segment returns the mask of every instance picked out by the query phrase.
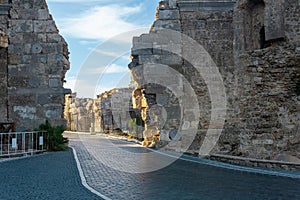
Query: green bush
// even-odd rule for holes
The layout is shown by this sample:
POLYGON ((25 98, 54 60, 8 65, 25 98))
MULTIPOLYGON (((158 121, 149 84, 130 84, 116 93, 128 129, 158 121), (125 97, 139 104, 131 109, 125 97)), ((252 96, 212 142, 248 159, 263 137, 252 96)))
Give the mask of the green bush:
POLYGON ((50 123, 49 123, 47 119, 45 123, 40 125, 38 129, 40 131, 47 131, 47 134, 46 143, 48 146, 48 150, 53 151, 57 151, 66 150, 67 148, 68 139, 62 136, 62 135, 65 130, 66 129, 62 126, 60 126, 52 127, 50 123))
POLYGON ((136 133, 136 129, 137 123, 136 122, 136 118, 131 119, 128 123, 129 127, 131 132, 136 133))

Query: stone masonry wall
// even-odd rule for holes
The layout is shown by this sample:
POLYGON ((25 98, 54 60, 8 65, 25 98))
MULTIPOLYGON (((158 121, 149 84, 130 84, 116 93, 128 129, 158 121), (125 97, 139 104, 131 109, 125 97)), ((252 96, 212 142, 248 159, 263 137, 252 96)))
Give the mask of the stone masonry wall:
POLYGON ((182 50, 190 51, 181 42, 181 37, 176 37, 170 33, 166 38, 160 28, 170 29, 189 36, 203 46, 215 63, 222 77, 226 93, 227 113, 224 127, 220 138, 212 153, 249 157, 259 159, 274 159, 286 161, 292 161, 300 159, 299 100, 299 55, 299 6, 299 2, 295 0, 264 0, 251 1, 247 0, 201 1, 169 0, 160 2, 157 11, 157 18, 149 32, 133 39, 132 58, 129 68, 136 83, 137 87, 133 95, 135 107, 141 109, 143 118, 145 122, 144 145, 162 147, 172 143, 168 148, 178 151, 183 151, 194 154, 198 154, 208 128, 212 112, 210 95, 205 81, 187 60, 177 55, 173 51, 185 54, 182 50), (187 100, 181 102, 188 90, 185 86, 184 79, 188 81, 197 96, 200 114, 199 119, 200 123, 195 126, 198 131, 191 145, 187 150, 185 145, 191 141, 189 134, 182 133, 178 135, 178 128, 184 124, 193 125, 193 121, 187 122, 181 122, 182 116, 193 111, 186 112, 185 107, 194 103, 187 100), (172 86, 168 87, 156 81, 155 77, 160 77, 163 73, 170 74, 163 79, 169 79, 172 86), (173 76, 171 68, 181 74, 185 78, 173 76), (169 47, 174 53, 162 51, 163 47, 169 47), (175 88, 180 93, 179 98, 171 90, 175 88), (155 83, 147 83, 150 79, 155 83), (168 66, 168 71, 164 66, 168 66))
POLYGON ((67 121, 67 130, 83 132, 90 132, 94 122, 94 99, 88 98, 76 98, 76 94, 71 94, 73 95, 66 95, 65 114, 65 118, 67 121))
MULTIPOLYGON (((182 29, 182 33, 187 35, 203 46, 215 62, 222 77, 225 89, 227 101, 227 111, 226 122, 219 142, 215 148, 216 151, 220 152, 236 154, 237 153, 238 137, 239 133, 237 121, 238 121, 238 108, 236 104, 236 91, 235 80, 236 76, 235 72, 233 48, 234 29, 233 16, 233 6, 236 1, 223 1, 218 3, 206 1, 205 3, 200 3, 203 1, 186 2, 188 1, 178 1, 178 8, 180 12, 182 29)), ((211 110, 211 100, 207 88, 207 84, 200 78, 198 74, 192 74, 184 64, 183 66, 184 74, 192 83, 193 88, 196 93, 200 107, 205 111, 200 113, 200 117, 201 129, 197 135, 192 145, 188 150, 192 153, 199 152, 200 145, 203 141, 203 139, 209 125, 211 110)))
POLYGON ((132 88, 117 88, 109 91, 105 92, 98 96, 99 105, 100 127, 100 131, 106 132, 116 130, 125 132, 128 134, 138 138, 143 138, 140 134, 143 130, 142 125, 137 127, 137 123, 138 113, 136 109, 134 111, 131 98, 132 94, 132 88))
POLYGON ((15 122, 18 130, 34 129, 47 119, 54 125, 65 125, 65 121, 63 117, 64 95, 71 92, 63 88, 65 74, 70 66, 68 59, 68 50, 67 45, 58 30, 50 14, 45 0, 36 0, 32 1, 22 0, 14 0, 7 2, 1 2, 0 7, 7 8, 7 13, 0 12, 1 20, 1 30, 8 37, 7 58, 7 65, 3 65, 7 72, 7 95, 8 102, 4 104, 8 111, 5 117, 0 118, 15 122))
MULTIPOLYGON (((237 66, 236 71, 238 75, 238 91, 241 122, 240 143, 240 150, 243 155, 250 158, 271 159, 279 159, 289 161, 300 157, 300 135, 299 94, 296 87, 300 79, 300 53, 299 49, 300 35, 300 30, 299 17, 300 7, 298 1, 287 0, 283 2, 279 1, 265 1, 264 12, 264 23, 266 24, 273 20, 268 18, 269 12, 279 10, 280 15, 274 18, 278 21, 273 22, 272 32, 274 37, 270 40, 266 40, 266 44, 262 49, 258 48, 249 50, 241 48, 243 39, 243 27, 236 29, 235 39, 237 44, 235 51, 236 57, 235 61, 237 66), (278 9, 278 5, 283 6, 278 9), (283 25, 280 21, 284 21, 283 25)), ((244 24, 241 14, 248 12, 240 5, 245 2, 241 2, 236 7, 236 24, 244 24)))
MULTIPOLYGON (((184 149, 185 138, 189 137, 188 135, 182 136, 177 143, 174 140, 181 122, 182 109, 180 107, 178 99, 166 87, 162 87, 154 84, 144 84, 141 77, 148 75, 141 74, 145 65, 150 63, 163 64, 167 65, 181 74, 186 78, 193 88, 199 102, 200 116, 200 124, 195 126, 198 131, 191 146, 188 148, 187 152, 192 153, 198 152, 208 127, 211 116, 211 102, 206 84, 203 78, 191 65, 188 61, 169 52, 165 52, 159 51, 160 45, 168 45, 169 40, 164 44, 151 40, 151 38, 160 37, 157 29, 164 28, 174 30, 184 34, 201 44, 210 55, 219 68, 221 74, 225 84, 225 88, 228 95, 228 115, 230 119, 222 136, 226 142, 220 144, 221 151, 234 151, 233 146, 238 143, 237 132, 235 125, 236 111, 235 103, 233 48, 233 38, 234 34, 232 25, 233 17, 233 6, 232 1, 224 1, 223 3, 213 4, 197 2, 189 2, 179 1, 173 5, 171 1, 162 1, 157 10, 157 19, 149 33, 134 39, 132 53, 134 60, 129 66, 135 80, 138 84, 136 94, 142 94, 134 96, 140 102, 137 107, 142 109, 146 123, 146 130, 144 133, 145 140, 144 145, 151 146, 164 146, 166 142, 172 141, 173 148, 169 143, 169 148, 179 151, 184 149), (162 106, 165 111, 168 119, 162 120, 162 116, 157 116, 158 120, 155 122, 150 116, 157 111, 159 114, 162 106), (152 47, 152 50, 136 50, 134 49, 152 47), (164 125, 157 126, 157 121, 165 121, 164 125)), ((172 49, 180 52, 181 45, 180 38, 171 38, 173 45, 172 49)), ((174 80, 178 88, 182 88, 182 93, 186 95, 187 91, 182 85, 182 77, 178 81, 174 80)), ((174 77, 165 77, 168 79, 174 79, 174 77)))
MULTIPOLYGON (((7 80, 8 76, 7 71, 8 53, 7 55, 8 47, 8 42, 7 29, 9 6, 5 6, 0 4, 0 23, 1 21, 0 30, 0 113, 1 113, 0 117, 0 121, 5 123, 8 119, 8 114, 7 103, 8 99, 7 90, 7 80)), ((3 1, 2 3, 8 3, 7 1, 3 1)))
POLYGON ((116 88, 98 95, 96 99, 76 98, 76 93, 66 96, 65 113, 65 118, 67 121, 67 126, 68 130, 74 131, 87 132, 108 132, 116 130, 122 131, 127 133, 133 136, 143 138, 139 135, 143 130, 142 126, 136 126, 136 120, 138 117, 138 113, 132 107, 132 102, 131 97, 132 93, 132 89, 128 88, 116 88))

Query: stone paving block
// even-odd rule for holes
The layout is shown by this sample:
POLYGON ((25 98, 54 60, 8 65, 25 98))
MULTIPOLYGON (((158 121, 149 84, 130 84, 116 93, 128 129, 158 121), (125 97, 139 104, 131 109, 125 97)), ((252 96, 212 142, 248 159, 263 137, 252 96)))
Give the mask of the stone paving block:
MULTIPOLYGON (((89 186, 93 188, 102 194, 112 199, 144 199, 148 200, 156 199, 160 200, 175 199, 200 199, 261 199, 282 197, 296 199, 300 197, 300 192, 298 187, 300 184, 300 179, 294 179, 244 172, 206 165, 195 162, 191 162, 184 160, 178 160, 164 168, 148 173, 126 173, 126 167, 135 167, 134 157, 129 157, 129 151, 118 151, 123 146, 131 147, 135 153, 142 152, 146 154, 152 152, 142 147, 128 142, 109 139, 99 135, 79 134, 71 134, 66 135, 69 137, 71 146, 76 149, 77 155, 86 179, 89 186), (111 158, 117 158, 117 163, 125 168, 121 171, 114 169, 104 163, 110 162, 111 158)), ((149 166, 155 163, 148 161, 149 166)))
POLYGON ((1 181, 0 184, 1 200, 13 200, 26 199, 30 200, 35 199, 46 200, 50 199, 57 200, 65 199, 80 200, 100 200, 102 199, 88 190, 82 185, 75 160, 71 149, 67 150, 68 151, 53 153, 47 153, 43 155, 34 156, 29 158, 26 158, 3 162, 0 161, 0 171, 1 169, 0 177, 1 181))

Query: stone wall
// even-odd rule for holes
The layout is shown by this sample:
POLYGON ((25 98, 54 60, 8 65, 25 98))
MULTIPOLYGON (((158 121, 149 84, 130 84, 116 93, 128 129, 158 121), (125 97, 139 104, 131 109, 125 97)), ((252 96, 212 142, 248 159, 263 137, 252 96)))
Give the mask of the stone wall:
MULTIPOLYGON (((186 45, 183 39, 186 35, 202 45, 218 68, 223 81, 226 97, 226 117, 221 136, 211 153, 217 153, 263 159, 282 159, 290 157, 300 158, 299 124, 299 93, 297 89, 299 82, 299 40, 299 2, 294 0, 279 1, 267 0, 248 1, 248 0, 200 1, 169 0, 160 2, 157 11, 157 18, 149 32, 133 39, 132 58, 129 68, 137 85, 133 96, 135 107, 141 109, 143 118, 145 122, 144 145, 148 146, 165 147, 178 151, 182 151, 194 154, 199 153, 209 127, 213 129, 220 129, 220 121, 209 121, 216 117, 212 115, 215 108, 212 99, 213 94, 208 84, 217 84, 212 80, 208 80, 196 71, 191 62, 200 66, 205 62, 210 65, 210 60, 200 60, 204 52, 193 52, 194 48, 186 45), (193 121, 183 121, 183 116, 195 115, 189 119, 198 117, 193 111, 187 111, 186 107, 191 107, 196 103, 184 97, 190 94, 185 81, 190 84, 199 104, 199 123, 195 125, 193 121), (187 124, 197 130, 195 137, 181 130, 187 124), (172 30, 178 33, 170 32, 165 35, 162 28, 172 30), (175 72, 184 76, 174 76, 175 72), (185 55, 192 57, 190 62, 185 55)), ((215 88, 223 89, 217 85, 215 88)))
MULTIPOLYGON (((0 3, 0 19, 1 23, 0 28, 0 89, 0 117, 0 121, 5 123, 8 119, 8 115, 7 100, 8 102, 7 85, 8 76, 7 72, 8 68, 7 69, 8 61, 8 53, 7 55, 8 47, 8 37, 7 33, 8 33, 7 29, 8 29, 7 25, 8 21, 9 6, 7 5, 1 5, 0 3)), ((8 2, 3 1, 3 4, 8 2)))
POLYGON ((52 125, 64 125, 65 121, 63 118, 64 94, 71 92, 63 88, 65 73, 69 69, 68 52, 67 44, 61 36, 50 14, 45 0, 28 1, 26 0, 13 0, 11 1, 1 1, 0 6, 0 16, 1 24, 0 28, 1 34, 1 44, 7 36, 8 42, 7 47, 1 45, 1 57, 6 51, 2 48, 6 48, 7 53, 6 62, 4 58, 5 65, 1 65, 1 72, 5 71, 6 77, 6 85, 7 91, 1 91, 1 94, 7 92, 1 99, 1 110, 1 120, 16 122, 17 130, 22 130, 33 129, 48 119, 52 125), (7 110, 7 112, 2 112, 2 110, 7 110))
MULTIPOLYGON (((226 1, 214 3, 195 1, 191 2, 179 1, 171 6, 170 1, 162 1, 159 6, 157 12, 157 18, 149 34, 145 34, 133 40, 133 48, 132 52, 133 60, 129 67, 138 86, 136 94, 142 94, 135 96, 140 100, 144 100, 136 107, 142 109, 147 130, 144 132, 145 140, 144 144, 148 146, 159 145, 165 146, 165 141, 168 142, 172 141, 172 148, 169 143, 169 148, 177 150, 184 150, 190 152, 198 152, 207 130, 210 124, 211 114, 211 102, 205 81, 186 58, 183 59, 184 55, 189 53, 193 55, 193 51, 187 52, 180 52, 184 49, 188 51, 189 47, 181 43, 181 38, 171 37, 165 41, 154 41, 153 38, 165 37, 159 33, 159 28, 170 29, 190 37, 202 45, 211 56, 213 60, 217 65, 225 83, 225 88, 228 98, 228 108, 227 112, 230 117, 224 133, 233 135, 229 137, 221 136, 225 139, 230 138, 231 142, 237 143, 236 134, 237 131, 233 123, 236 119, 235 89, 233 85, 235 81, 233 51, 233 42, 234 33, 232 24, 233 20, 233 1, 226 1), (180 103, 176 96, 166 87, 156 84, 143 84, 144 76, 149 76, 145 73, 141 73, 146 65, 151 63, 158 65, 163 64, 175 70, 182 75, 191 85, 199 103, 200 124, 196 125, 197 133, 191 146, 186 150, 184 139, 190 136, 181 137, 177 143, 173 140, 179 128, 182 124, 182 115, 185 115, 180 107, 180 103), (158 120, 152 120, 151 113, 156 113, 156 110, 163 110, 164 109, 168 119, 162 120, 162 115, 157 117, 158 120), (176 52, 169 52, 161 51, 162 46, 168 46, 169 49, 176 52), (164 125, 157 126, 158 121, 165 121, 164 125), (151 50, 145 51, 145 47, 151 47, 151 50), (176 55, 178 53, 182 55, 176 55)), ((182 84, 184 80, 180 76, 178 80, 174 80, 175 87, 180 88, 183 95, 188 92, 182 84)), ((222 151, 230 151, 232 146, 222 145, 222 151)), ((165 79, 174 79, 173 76, 165 79)))
POLYGON ((107 92, 105 92, 98 96, 99 106, 100 106, 99 110, 100 122, 100 131, 106 132, 116 130, 125 132, 133 136, 137 137, 142 138, 141 133, 144 130, 141 123, 139 127, 136 123, 137 123, 136 119, 138 118, 138 113, 135 109, 134 111, 131 98, 132 94, 132 88, 116 88, 118 89, 113 89, 107 92))
POLYGON ((300 7, 298 1, 287 0, 287 1, 265 1, 263 7, 265 30, 265 43, 264 47, 251 49, 243 48, 244 45, 242 41, 246 41, 244 32, 252 32, 243 28, 244 18, 240 16, 248 12, 243 7, 245 2, 241 1, 236 7, 236 17, 235 21, 241 29, 235 29, 235 43, 237 44, 235 48, 236 60, 236 74, 238 74, 238 88, 241 132, 240 133, 240 150, 243 155, 253 158, 275 159, 282 153, 287 154, 286 159, 291 156, 300 158, 300 135, 299 96, 296 91, 296 87, 297 83, 300 79, 300 63, 299 44, 300 40, 299 21, 299 17, 300 7), (276 17, 273 15, 277 10, 276 17))
POLYGON ((140 134, 143 130, 143 126, 142 121, 139 127, 138 124, 137 126, 138 112, 132 108, 132 102, 131 97, 132 93, 132 89, 128 88, 116 88, 98 95, 96 99, 76 98, 76 93, 66 96, 65 113, 65 118, 67 121, 67 126, 68 130, 74 131, 85 132, 103 132, 107 133, 116 130, 125 132, 133 136, 143 138, 140 134))
POLYGON ((66 95, 65 112, 64 111, 65 118, 67 121, 67 130, 83 132, 90 132, 94 122, 95 117, 94 106, 94 99, 88 98, 76 98, 76 93, 70 95, 66 95))

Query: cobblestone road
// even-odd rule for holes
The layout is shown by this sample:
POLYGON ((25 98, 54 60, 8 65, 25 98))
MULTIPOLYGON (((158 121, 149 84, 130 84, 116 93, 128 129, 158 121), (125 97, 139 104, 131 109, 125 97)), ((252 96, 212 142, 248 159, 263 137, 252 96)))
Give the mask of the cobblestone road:
POLYGON ((54 153, 48 153, 41 155, 25 158, 3 162, 0 162, 0 199, 3 200, 76 200, 87 200, 100 199, 100 198, 85 188, 81 183, 81 181, 73 155, 72 150, 54 153))
MULTIPOLYGON (((105 139, 105 137, 97 135, 69 134, 70 144, 75 150, 88 185, 107 197, 107 199, 122 199, 129 200, 133 199, 160 200, 174 200, 178 199, 182 200, 213 199, 284 199, 300 199, 300 179, 267 175, 252 173, 217 167, 179 159, 166 167, 155 171, 143 173, 133 173, 145 170, 145 166, 158 166, 160 161, 165 162, 172 162, 172 160, 166 156, 158 155, 159 159, 146 159, 145 153, 149 153, 150 151, 137 145, 121 141, 109 139, 105 139), (136 155, 132 157, 132 152, 136 155)), ((295 175, 299 176, 299 173, 295 175)))

